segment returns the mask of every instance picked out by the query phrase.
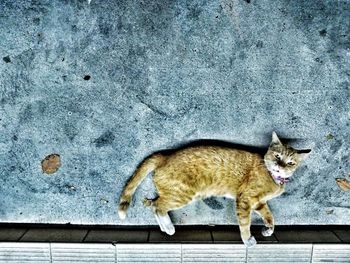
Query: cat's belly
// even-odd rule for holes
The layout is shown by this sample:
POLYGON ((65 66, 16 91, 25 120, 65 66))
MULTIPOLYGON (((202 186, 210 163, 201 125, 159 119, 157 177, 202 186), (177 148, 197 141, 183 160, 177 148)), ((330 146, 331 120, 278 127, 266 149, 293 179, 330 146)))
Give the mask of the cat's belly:
POLYGON ((236 199, 234 198, 236 197, 231 194, 225 194, 223 197, 231 199, 236 199))
POLYGON ((193 201, 201 199, 203 199, 215 196, 218 197, 223 197, 231 199, 235 199, 235 197, 232 193, 228 193, 213 191, 203 191, 198 193, 194 196, 193 201))

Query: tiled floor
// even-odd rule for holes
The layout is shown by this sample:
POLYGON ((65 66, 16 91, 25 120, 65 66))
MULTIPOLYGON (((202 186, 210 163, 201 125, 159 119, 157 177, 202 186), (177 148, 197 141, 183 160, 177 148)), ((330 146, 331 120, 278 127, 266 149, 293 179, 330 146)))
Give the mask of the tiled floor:
POLYGON ((78 262, 104 263, 129 262, 148 262, 152 263, 161 262, 194 262, 198 263, 203 262, 250 262, 273 263, 287 262, 337 262, 350 263, 350 253, 349 226, 277 226, 273 235, 267 238, 260 235, 260 226, 253 226, 252 231, 258 242, 257 246, 247 250, 242 243, 237 226, 195 227, 187 226, 177 227, 177 231, 174 236, 168 236, 160 232, 157 227, 142 228, 138 227, 119 228, 108 226, 89 226, 27 225, 8 224, 0 226, 0 262, 15 262, 28 263, 45 262, 49 263, 78 262))
MULTIPOLYGON (((108 226, 74 226, 42 225, 2 225, 0 228, 0 241, 39 242, 98 243, 198 243, 221 243, 242 244, 238 227, 236 226, 227 226, 205 227, 177 226, 175 235, 169 236, 163 233, 156 227, 150 227, 144 228, 136 227, 120 228, 108 226)), ((350 243, 350 226, 308 226, 277 226, 274 234, 270 237, 263 237, 260 232, 260 226, 252 226, 252 233, 260 244, 288 243, 350 243)))
POLYGON ((350 244, 334 244, 330 245, 316 244, 260 244, 251 249, 246 249, 244 245, 236 244, 129 244, 119 244, 115 245, 111 244, 67 243, 39 243, 17 242, 4 242, 0 244, 0 262, 20 262, 25 263, 29 262, 33 263, 40 262, 54 263, 73 262, 89 262, 94 263, 101 262, 110 263, 133 262, 153 263, 160 262, 174 263, 181 262, 194 262, 198 263, 203 262, 237 262, 246 263, 261 262, 266 263, 273 262, 278 263, 282 262, 286 263, 293 262, 301 263, 318 262, 341 262, 346 263, 350 262, 350 244))

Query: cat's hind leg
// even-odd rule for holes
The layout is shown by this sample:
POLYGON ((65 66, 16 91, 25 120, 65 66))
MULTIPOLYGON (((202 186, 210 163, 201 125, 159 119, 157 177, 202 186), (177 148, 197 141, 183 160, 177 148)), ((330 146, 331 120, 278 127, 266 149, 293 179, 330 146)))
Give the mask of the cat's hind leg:
POLYGON ((157 222, 160 227, 161 231, 166 233, 169 235, 173 235, 175 232, 175 228, 167 212, 164 212, 160 211, 156 208, 155 201, 159 199, 152 200, 148 199, 145 199, 144 201, 144 205, 147 206, 151 206, 151 207, 153 211, 157 222))
POLYGON ((160 226, 161 230, 169 235, 174 235, 175 233, 175 228, 168 214, 169 213, 162 214, 157 211, 155 211, 155 216, 157 221, 160 226))
POLYGON ((167 234, 172 235, 175 233, 175 228, 168 214, 169 211, 175 210, 180 208, 183 207, 190 202, 191 198, 192 197, 188 195, 184 195, 178 192, 172 191, 172 193, 170 194, 166 192, 162 191, 159 192, 160 196, 153 203, 153 204, 155 208, 155 214, 163 226, 167 234))

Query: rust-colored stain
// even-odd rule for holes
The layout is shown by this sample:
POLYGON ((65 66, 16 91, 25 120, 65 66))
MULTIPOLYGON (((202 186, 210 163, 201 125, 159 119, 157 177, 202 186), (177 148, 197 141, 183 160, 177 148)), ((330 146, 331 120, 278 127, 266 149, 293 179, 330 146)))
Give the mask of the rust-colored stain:
POLYGON ((61 164, 60 155, 56 154, 50 154, 43 159, 41 163, 43 172, 47 174, 52 174, 56 172, 60 168, 61 164))
POLYGON ((336 181, 338 185, 341 189, 341 190, 345 191, 349 191, 350 189, 350 183, 347 179, 343 178, 336 178, 336 181))

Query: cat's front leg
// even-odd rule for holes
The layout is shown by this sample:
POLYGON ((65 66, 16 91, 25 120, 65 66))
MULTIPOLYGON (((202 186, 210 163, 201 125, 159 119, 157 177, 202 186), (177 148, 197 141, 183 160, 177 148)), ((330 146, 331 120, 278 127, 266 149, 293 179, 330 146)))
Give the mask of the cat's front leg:
POLYGON ((267 204, 268 203, 262 202, 264 203, 260 203, 256 206, 255 210, 262 218, 264 222, 265 226, 262 230, 262 235, 266 237, 270 236, 273 234, 274 230, 274 221, 273 216, 267 204))
POLYGON ((252 247, 257 244, 256 243, 254 236, 251 236, 250 228, 251 222, 251 206, 248 200, 242 199, 238 199, 236 202, 236 207, 237 217, 240 229, 241 237, 246 247, 252 247))

